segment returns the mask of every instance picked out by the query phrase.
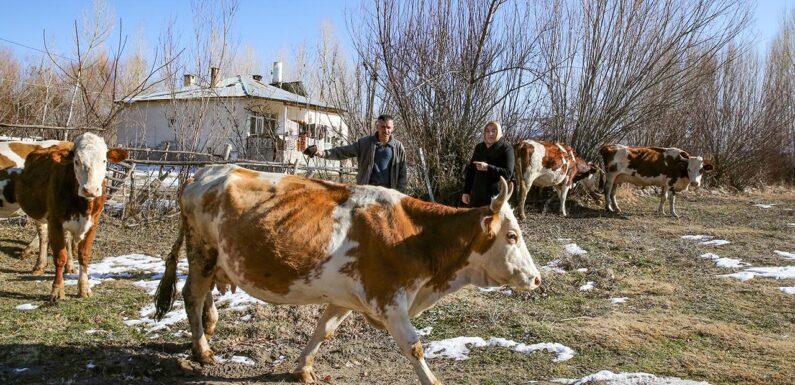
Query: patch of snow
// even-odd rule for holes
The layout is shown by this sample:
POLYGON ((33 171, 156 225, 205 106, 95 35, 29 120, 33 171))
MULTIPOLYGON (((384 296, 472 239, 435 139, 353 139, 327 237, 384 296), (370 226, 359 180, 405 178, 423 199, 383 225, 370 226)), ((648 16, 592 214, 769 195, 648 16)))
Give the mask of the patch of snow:
POLYGON ((715 240, 712 240, 701 242, 701 244, 706 245, 711 245, 720 246, 725 245, 730 243, 730 241, 719 239, 715 240))
POLYGON ((228 362, 236 363, 240 364, 249 365, 256 365, 256 362, 252 359, 248 357, 244 356, 236 356, 232 355, 228 360, 228 362))
POLYGON ((791 287, 779 287, 780 290, 786 294, 791 295, 795 295, 795 286, 791 287))
POLYGON ((92 362, 94 361, 90 361, 90 362, 86 364, 86 368, 88 369, 92 369, 96 367, 96 365, 92 362))
POLYGON ((777 250, 774 250, 774 253, 785 258, 790 259, 795 259, 795 253, 790 252, 786 252, 777 250))
POLYGON ((589 375, 579 379, 556 379, 552 381, 572 385, 581 385, 597 381, 606 383, 608 385, 710 385, 706 382, 699 382, 672 377, 658 377, 654 375, 646 373, 614 373, 608 370, 605 370, 589 375))
POLYGON ((704 235, 686 235, 681 237, 681 238, 686 240, 701 241, 706 241, 710 240, 714 238, 714 236, 704 235))
POLYGON ((713 253, 705 253, 700 256, 701 258, 710 259, 714 261, 717 267, 732 268, 739 268, 750 264, 743 262, 739 259, 725 258, 713 253))
POLYGON ((555 362, 560 362, 568 360, 574 356, 575 352, 570 348, 558 343, 541 343, 529 345, 501 338, 497 338, 493 337, 488 340, 478 337, 457 337, 449 339, 430 342, 425 350, 425 357, 429 359, 438 358, 444 358, 453 359, 458 361, 469 359, 470 348, 481 347, 505 347, 524 354, 529 354, 536 351, 543 350, 556 354, 555 362))
POLYGON ((786 225, 790 226, 795 227, 795 223, 789 223, 786 225))
POLYGON ((576 269, 576 271, 582 273, 586 273, 588 270, 588 268, 578 268, 580 269, 576 269))
POLYGON ((579 247, 577 244, 574 243, 564 244, 564 248, 567 253, 574 255, 582 255, 587 254, 587 251, 579 247))
POLYGON ((272 364, 275 365, 281 364, 286 358, 285 356, 281 355, 277 358, 279 359, 274 360, 272 364))
POLYGON ((628 298, 629 297, 612 297, 614 298, 610 298, 611 303, 614 304, 621 304, 625 303, 628 298))
POLYGON ((588 281, 587 283, 579 287, 579 290, 582 291, 589 291, 593 289, 594 287, 594 282, 592 281, 588 281))
POLYGON ((189 332, 186 330, 179 330, 171 335, 178 337, 186 337, 190 336, 190 332, 189 332))
POLYGON ((775 204, 763 204, 759 203, 761 204, 757 204, 753 205, 762 209, 768 209, 772 208, 775 204))
POLYGON ((251 320, 252 319, 252 315, 251 314, 247 314, 247 315, 240 317, 240 321, 242 321, 246 322, 251 320))
POLYGON ((727 275, 723 275, 720 277, 726 277, 738 279, 744 281, 751 279, 757 276, 766 278, 785 279, 790 279, 795 278, 795 266, 788 266, 780 267, 774 266, 772 267, 752 267, 748 268, 742 272, 727 275))
POLYGON ((25 304, 17 305, 16 308, 18 310, 33 310, 38 308, 40 306, 27 303, 25 304))
POLYGON ((13 371, 16 373, 21 373, 25 372, 29 370, 29 368, 15 368, 13 371))
POLYGON ((482 292, 499 292, 502 294, 506 295, 510 295, 513 293, 511 289, 504 286, 499 286, 501 287, 496 287, 480 288, 478 289, 482 292))
POLYGON ((426 336, 430 335, 433 329, 433 327, 429 326, 422 329, 416 330, 417 335, 420 336, 426 336))
POLYGON ((572 241, 572 238, 557 238, 557 241, 564 242, 568 242, 572 241))
POLYGON ((567 272, 563 269, 559 267, 560 260, 555 259, 551 261, 546 265, 541 268, 547 271, 556 273, 560 273, 562 274, 567 272))

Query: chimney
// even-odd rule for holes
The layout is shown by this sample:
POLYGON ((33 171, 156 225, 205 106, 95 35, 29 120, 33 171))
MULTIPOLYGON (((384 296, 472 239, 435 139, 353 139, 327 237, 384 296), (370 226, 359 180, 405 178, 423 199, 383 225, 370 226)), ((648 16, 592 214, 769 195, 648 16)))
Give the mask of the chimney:
POLYGON ((282 83, 282 69, 283 65, 282 62, 273 62, 272 79, 272 84, 275 84, 282 83))
POLYGON ((210 70, 210 87, 214 89, 217 85, 219 78, 218 80, 219 68, 217 67, 211 67, 210 70))
POLYGON ((252 76, 255 81, 261 81, 262 79, 262 75, 256 74, 252 76))
POLYGON ((194 83, 195 79, 195 75, 189 74, 184 74, 183 86, 186 87, 192 86, 194 83))

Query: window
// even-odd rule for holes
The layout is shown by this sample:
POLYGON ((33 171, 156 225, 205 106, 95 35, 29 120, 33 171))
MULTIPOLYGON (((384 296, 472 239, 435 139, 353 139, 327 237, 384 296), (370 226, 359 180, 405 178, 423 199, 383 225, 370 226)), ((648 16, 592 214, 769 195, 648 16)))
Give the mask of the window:
POLYGON ((261 136, 267 134, 274 137, 277 124, 276 114, 263 114, 259 116, 250 115, 248 124, 250 136, 261 136))

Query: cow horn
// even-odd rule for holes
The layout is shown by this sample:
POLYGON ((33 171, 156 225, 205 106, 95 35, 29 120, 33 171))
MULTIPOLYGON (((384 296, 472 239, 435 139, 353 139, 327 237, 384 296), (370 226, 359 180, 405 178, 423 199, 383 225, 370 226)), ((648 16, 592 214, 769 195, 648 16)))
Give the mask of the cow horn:
POLYGON ((493 213, 499 212, 502 207, 508 200, 512 194, 513 190, 513 182, 509 185, 503 177, 501 177, 499 182, 500 186, 499 196, 493 198, 490 205, 490 208, 493 213))

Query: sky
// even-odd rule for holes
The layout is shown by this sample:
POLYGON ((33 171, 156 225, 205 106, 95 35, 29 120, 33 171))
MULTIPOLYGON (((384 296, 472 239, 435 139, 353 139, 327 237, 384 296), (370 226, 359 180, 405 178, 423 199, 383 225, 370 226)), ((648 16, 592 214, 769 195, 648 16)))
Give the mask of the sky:
MULTIPOLYGON (((358 11, 360 4, 359 0, 301 0, 281 1, 259 0, 240 0, 232 40, 249 44, 256 50, 264 67, 262 74, 269 74, 272 61, 293 57, 294 49, 303 43, 311 47, 320 37, 322 23, 331 23, 344 48, 352 51, 348 30, 347 15, 358 11)), ((92 0, 4 0, 4 11, 0 16, 0 49, 7 48, 12 49, 20 59, 38 61, 42 56, 44 35, 57 47, 67 47, 75 20, 92 8, 92 0)), ((139 0, 133 1, 107 0, 107 4, 115 16, 114 20, 123 19, 124 33, 130 36, 130 40, 145 41, 143 45, 145 52, 152 53, 157 46, 158 36, 169 20, 175 19, 175 29, 182 34, 183 40, 189 39, 192 29, 191 0, 139 0)), ((755 7, 754 20, 748 32, 755 40, 761 53, 781 26, 782 18, 795 7, 795 0, 760 0, 751 4, 755 7)))

